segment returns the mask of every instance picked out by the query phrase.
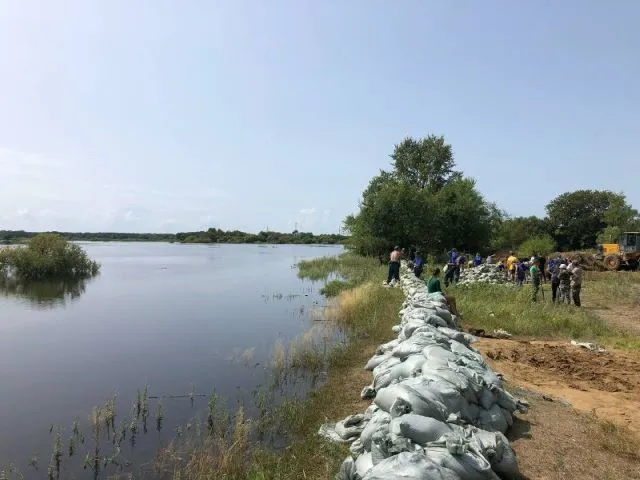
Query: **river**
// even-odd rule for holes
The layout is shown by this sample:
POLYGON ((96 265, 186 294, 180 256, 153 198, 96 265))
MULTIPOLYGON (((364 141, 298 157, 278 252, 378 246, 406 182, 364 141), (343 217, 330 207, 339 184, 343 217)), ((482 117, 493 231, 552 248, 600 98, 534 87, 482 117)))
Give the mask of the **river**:
MULTIPOLYGON (((148 384, 150 396, 170 396, 217 393, 232 403, 246 396, 265 381, 265 369, 277 341, 286 343, 309 328, 313 321, 309 316, 323 304, 318 285, 298 279, 295 265, 299 260, 342 253, 342 246, 191 245, 156 243, 129 243, 93 242, 81 244, 88 254, 102 265, 99 276, 80 285, 46 285, 19 291, 0 290, 0 467, 14 463, 30 478, 45 478, 55 432, 62 429, 65 450, 73 419, 78 417, 82 426, 88 428, 90 411, 116 393, 119 412, 128 413, 137 391, 148 384), (36 456, 38 469, 28 463, 36 456)), ((206 406, 207 398, 196 396, 192 407, 189 398, 164 398, 165 423, 164 440, 172 438, 174 427, 188 421, 196 411, 206 406)), ((152 455, 162 438, 140 443, 136 456, 152 455)), ((90 474, 71 466, 63 478, 92 478, 90 474)), ((82 458, 88 448, 79 448, 82 458)))

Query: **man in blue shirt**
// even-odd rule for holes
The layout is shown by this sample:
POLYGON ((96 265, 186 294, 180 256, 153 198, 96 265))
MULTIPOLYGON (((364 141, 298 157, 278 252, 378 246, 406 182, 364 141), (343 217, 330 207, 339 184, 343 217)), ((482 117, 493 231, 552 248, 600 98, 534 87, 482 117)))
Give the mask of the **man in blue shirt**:
POLYGON ((476 253, 475 257, 474 258, 474 264, 476 267, 482 264, 482 258, 479 253, 476 253))
MULTIPOLYGON (((455 248, 454 248, 448 253, 449 259, 447 266, 447 269, 444 280, 446 286, 453 282, 456 276, 456 271, 459 272, 458 258, 459 254, 455 248)), ((459 274, 458 272, 458 278, 459 274)))
POLYGON ((422 256, 421 252, 417 251, 415 252, 414 265, 414 270, 413 268, 414 273, 417 278, 420 278, 423 272, 424 264, 424 260, 422 256))

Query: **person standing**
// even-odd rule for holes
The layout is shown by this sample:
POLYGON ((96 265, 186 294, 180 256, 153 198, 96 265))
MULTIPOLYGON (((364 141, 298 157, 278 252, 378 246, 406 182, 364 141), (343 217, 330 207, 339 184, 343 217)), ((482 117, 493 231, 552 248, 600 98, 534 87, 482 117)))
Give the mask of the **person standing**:
POLYGON ((387 282, 386 284, 390 286, 394 282, 399 282, 400 263, 401 253, 400 247, 396 246, 390 254, 389 269, 387 282))
POLYGON ((423 272, 424 265, 424 261, 422 257, 422 254, 418 251, 415 252, 414 265, 413 272, 417 278, 420 278, 423 272))
POLYGON ((550 274, 551 287, 552 293, 552 302, 556 302, 557 298, 558 290, 560 283, 558 274, 559 270, 559 262, 556 260, 549 260, 549 268, 548 270, 550 274))
POLYGON ((454 273, 454 280, 456 284, 459 280, 461 271, 465 268, 466 264, 466 259, 464 255, 465 254, 460 254, 457 260, 457 267, 454 273))
POLYGON ((559 290, 559 303, 565 303, 570 304, 570 300, 571 278, 572 274, 567 268, 567 264, 561 263, 558 268, 559 290))
POLYGON ((507 259, 507 268, 508 276, 511 280, 515 280, 515 264, 518 259, 511 250, 510 255, 507 259))
POLYGON ((525 280, 526 276, 525 268, 524 264, 520 261, 518 260, 516 263, 516 283, 518 286, 522 286, 525 280))
POLYGON ((544 283, 546 283, 546 276, 545 269, 546 259, 545 257, 541 255, 537 255, 536 258, 538 259, 539 263, 539 267, 541 275, 541 278, 544 283))
POLYGON ((478 253, 477 252, 473 260, 474 264, 475 267, 480 266, 482 262, 482 258, 480 254, 478 253))
POLYGON ((489 265, 494 263, 493 255, 492 253, 488 255, 486 259, 486 264, 488 264, 489 265))
POLYGON ((530 269, 531 280, 532 288, 532 302, 537 302, 537 296, 540 286, 540 280, 541 282, 540 275, 541 277, 539 266, 539 260, 535 259, 530 269))
POLYGON ((581 300, 580 296, 582 283, 582 270, 579 265, 577 261, 572 262, 573 267, 571 271, 571 291, 573 303, 577 307, 581 307, 581 300))
POLYGON ((455 276, 455 272, 458 266, 458 252, 454 247, 448 254, 449 257, 446 271, 444 280, 445 286, 447 286, 454 281, 455 276))

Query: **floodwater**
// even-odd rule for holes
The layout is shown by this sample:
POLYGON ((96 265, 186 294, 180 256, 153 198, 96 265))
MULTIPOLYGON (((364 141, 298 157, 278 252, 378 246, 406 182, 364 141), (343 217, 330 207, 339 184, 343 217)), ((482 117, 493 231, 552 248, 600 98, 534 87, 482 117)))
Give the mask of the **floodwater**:
MULTIPOLYGON (((49 429, 61 427, 65 453, 72 420, 77 417, 87 434, 92 407, 100 405, 117 393, 118 423, 130 409, 137 390, 148 384, 150 396, 184 396, 163 399, 165 429, 159 434, 155 432, 154 401, 150 401, 152 431, 170 440, 175 426, 191 419, 195 410, 206 408, 207 397, 196 397, 194 407, 186 397, 191 391, 204 395, 214 391, 232 403, 265 382, 265 368, 277 340, 286 343, 309 328, 313 321, 309 315, 323 303, 317 284, 298 279, 294 266, 299 260, 342 253, 340 246, 187 245, 159 243, 95 243, 82 243, 89 256, 103 264, 99 276, 81 284, 54 284, 0 289, 0 469, 14 463, 29 478, 45 478, 54 439, 49 429)), ((92 478, 92 472, 81 468, 83 460, 76 458, 79 469, 70 468, 62 478, 92 478)), ((139 441, 139 451, 150 456, 158 445, 158 437, 152 442, 139 441)), ((82 446, 78 456, 84 457, 89 446, 82 446)))

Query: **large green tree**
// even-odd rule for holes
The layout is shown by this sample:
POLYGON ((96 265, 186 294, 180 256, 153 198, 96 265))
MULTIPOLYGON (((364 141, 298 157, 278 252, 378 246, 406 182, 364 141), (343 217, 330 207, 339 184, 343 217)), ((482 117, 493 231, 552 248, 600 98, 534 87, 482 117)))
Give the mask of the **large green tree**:
POLYGON ((618 227, 623 230, 634 225, 638 212, 627 203, 624 194, 620 194, 609 191, 589 190, 580 190, 564 193, 552 200, 546 207, 549 221, 553 231, 554 237, 560 248, 568 250, 591 248, 595 246, 598 240, 603 240, 601 233, 607 227, 618 227))
POLYGON ((363 193, 358 214, 347 216, 345 226, 351 235, 349 242, 351 247, 362 254, 377 254, 385 252, 395 244, 407 247, 413 246, 430 253, 438 253, 453 246, 473 251, 487 247, 492 222, 499 212, 495 206, 487 204, 477 190, 473 180, 465 178, 456 171, 451 146, 444 142, 444 138, 431 135, 419 140, 407 138, 395 147, 391 155, 393 170, 383 171, 371 180, 363 193))

